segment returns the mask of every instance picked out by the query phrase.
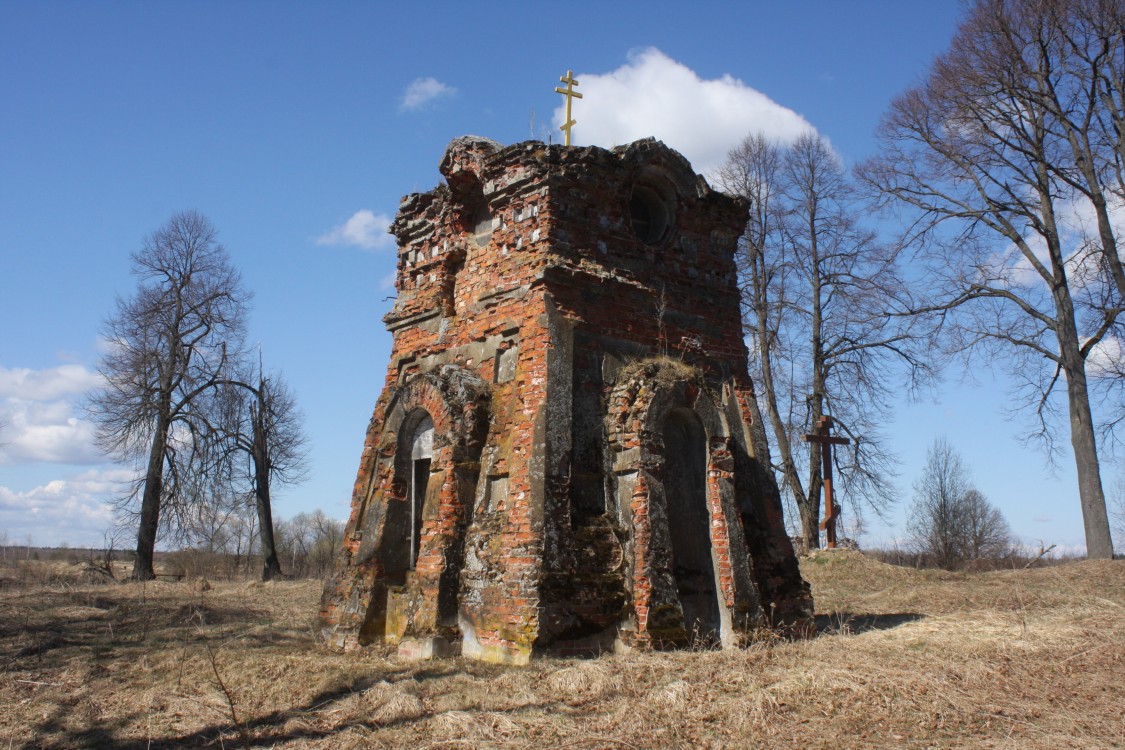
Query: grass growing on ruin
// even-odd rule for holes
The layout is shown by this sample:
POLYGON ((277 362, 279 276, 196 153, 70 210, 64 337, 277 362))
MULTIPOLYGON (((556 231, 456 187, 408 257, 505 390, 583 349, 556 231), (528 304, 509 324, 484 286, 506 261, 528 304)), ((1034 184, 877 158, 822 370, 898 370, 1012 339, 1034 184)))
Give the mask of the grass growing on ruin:
POLYGON ((316 582, 96 584, 54 575, 47 584, 0 589, 0 748, 169 748, 192 747, 347 748, 851 748, 884 747, 1105 748, 1125 745, 1125 561, 1080 563, 1043 569, 960 574, 890 567, 855 552, 834 550, 802 559, 802 570, 813 585, 822 635, 807 642, 784 642, 765 637, 739 651, 621 655, 592 660, 542 660, 524 668, 495 667, 459 660, 404 665, 375 649, 351 656, 324 652, 314 635, 319 586, 316 582))

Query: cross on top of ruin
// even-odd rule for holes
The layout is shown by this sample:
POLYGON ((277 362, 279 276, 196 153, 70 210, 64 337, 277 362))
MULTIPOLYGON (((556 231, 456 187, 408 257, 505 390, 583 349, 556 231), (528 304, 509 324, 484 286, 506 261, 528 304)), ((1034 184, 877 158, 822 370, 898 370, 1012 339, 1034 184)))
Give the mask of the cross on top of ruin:
POLYGON ((568 69, 567 74, 559 79, 560 81, 567 84, 566 88, 556 87, 555 92, 561 94, 565 97, 565 122, 560 128, 565 135, 564 146, 571 146, 571 131, 576 122, 572 117, 572 100, 575 98, 581 99, 583 95, 573 90, 580 83, 573 76, 572 71, 568 69))

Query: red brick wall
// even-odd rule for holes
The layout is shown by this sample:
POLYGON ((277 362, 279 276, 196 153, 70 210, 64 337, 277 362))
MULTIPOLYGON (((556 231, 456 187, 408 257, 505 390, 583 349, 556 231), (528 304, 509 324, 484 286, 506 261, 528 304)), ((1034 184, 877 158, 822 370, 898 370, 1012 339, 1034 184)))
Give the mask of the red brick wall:
POLYGON ((622 623, 644 643, 653 586, 650 572, 666 563, 648 528, 651 476, 640 470, 631 498, 619 500, 613 456, 632 447, 659 459, 648 420, 675 391, 692 406, 702 392, 709 407, 708 503, 718 591, 739 628, 764 609, 808 615, 810 602, 782 527, 780 502, 768 471, 754 471, 760 426, 747 422, 749 389, 733 253, 746 205, 711 191, 676 152, 648 140, 610 151, 524 143, 505 148, 480 138, 455 140, 440 164, 448 184, 404 199, 392 230, 399 240, 398 299, 386 321, 394 336, 388 372, 364 444, 344 545, 323 599, 322 618, 329 643, 346 648, 382 632, 391 619, 407 638, 466 637, 466 650, 484 659, 524 661, 536 650, 584 651, 609 647, 622 623), (408 409, 426 408, 435 422, 434 473, 423 519, 421 553, 415 570, 397 578, 387 565, 394 556, 393 516, 405 493, 395 469, 399 427, 408 409), (629 202, 643 193, 670 224, 663 237, 647 242, 635 232, 646 215, 629 202), (647 378, 630 364, 663 357, 676 363, 647 378), (459 625, 440 621, 438 596, 452 597, 459 625), (400 610, 383 613, 387 590, 400 610), (621 388, 620 371, 638 379, 621 388))

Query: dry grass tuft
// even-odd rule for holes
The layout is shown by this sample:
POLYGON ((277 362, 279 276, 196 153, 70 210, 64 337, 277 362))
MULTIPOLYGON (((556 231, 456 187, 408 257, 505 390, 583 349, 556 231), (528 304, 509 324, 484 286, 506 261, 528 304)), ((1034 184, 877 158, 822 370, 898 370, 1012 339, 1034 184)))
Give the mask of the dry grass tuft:
POLYGON ((619 689, 619 681, 606 664, 598 661, 584 661, 573 666, 560 669, 548 675, 546 681, 547 689, 559 695, 564 696, 571 702, 580 702, 598 699, 606 695, 614 693, 619 689))
POLYGON ((396 692, 385 701, 372 709, 371 718, 375 724, 386 726, 418 719, 426 715, 425 707, 419 696, 406 692, 396 692))
POLYGON ((677 680, 648 693, 649 700, 658 706, 682 706, 688 703, 693 691, 692 686, 683 680, 677 680))
POLYGON ((268 747, 273 748, 612 748, 727 748, 798 747, 843 749, 877 747, 1107 748, 1125 746, 1125 562, 1085 562, 1049 568, 975 573, 920 571, 885 565, 856 552, 839 550, 806 556, 801 567, 813 586, 821 635, 807 642, 760 639, 737 651, 612 654, 596 660, 540 660, 525 668, 496 667, 458 659, 406 665, 379 648, 342 656, 325 651, 316 639, 315 614, 320 591, 318 583, 156 582, 146 584, 91 582, 63 571, 3 574, 29 583, 0 589, 0 748, 268 747))

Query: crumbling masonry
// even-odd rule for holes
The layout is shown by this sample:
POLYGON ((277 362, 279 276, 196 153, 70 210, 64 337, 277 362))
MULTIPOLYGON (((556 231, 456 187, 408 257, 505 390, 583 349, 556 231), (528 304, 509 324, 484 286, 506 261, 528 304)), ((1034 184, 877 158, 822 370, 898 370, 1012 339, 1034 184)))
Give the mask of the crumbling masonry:
POLYGON ((367 432, 342 551, 322 600, 323 633, 331 648, 346 649, 380 640, 398 645, 400 655, 416 659, 457 653, 488 661, 523 663, 537 653, 579 654, 624 647, 736 644, 740 634, 761 626, 803 630, 811 625, 811 600, 783 526, 778 489, 765 465, 764 437, 747 367, 733 254, 747 214, 745 202, 714 192, 681 155, 650 138, 611 150, 521 143, 506 148, 484 138, 466 137, 453 141, 439 164, 447 184, 404 199, 391 229, 399 243, 397 302, 385 320, 394 340, 387 377, 367 432))

